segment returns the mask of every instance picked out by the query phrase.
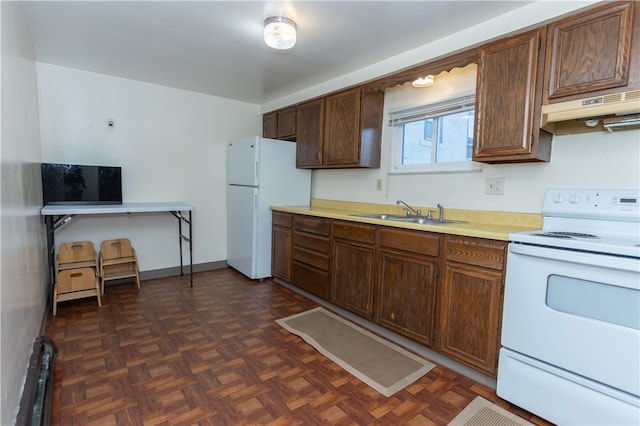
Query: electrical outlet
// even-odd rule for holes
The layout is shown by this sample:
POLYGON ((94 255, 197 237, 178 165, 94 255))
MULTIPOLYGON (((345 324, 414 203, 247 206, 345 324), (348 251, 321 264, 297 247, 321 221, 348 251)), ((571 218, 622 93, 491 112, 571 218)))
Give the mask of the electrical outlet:
POLYGON ((376 191, 382 191, 382 179, 378 178, 377 180, 376 178, 376 191))
POLYGON ((503 195, 504 193, 505 178, 502 177, 498 178, 486 178, 485 193, 488 195, 503 195))

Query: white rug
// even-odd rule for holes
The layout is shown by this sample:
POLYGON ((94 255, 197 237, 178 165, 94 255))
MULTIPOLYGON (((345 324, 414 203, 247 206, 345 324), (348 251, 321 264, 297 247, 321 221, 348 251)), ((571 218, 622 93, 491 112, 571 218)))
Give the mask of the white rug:
POLYGON ((388 397, 412 383, 430 371, 435 365, 368 331, 320 307, 277 320, 278 324, 292 333, 299 336, 322 354, 383 395, 388 397))
POLYGON ((533 426, 531 423, 511 413, 479 396, 478 396, 459 413, 447 426, 533 426))

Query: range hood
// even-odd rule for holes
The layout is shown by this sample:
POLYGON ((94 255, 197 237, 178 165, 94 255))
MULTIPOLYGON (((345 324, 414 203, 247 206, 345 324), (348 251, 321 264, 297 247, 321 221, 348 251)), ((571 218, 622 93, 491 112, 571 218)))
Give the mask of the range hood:
POLYGON ((607 127, 606 122, 604 127, 609 131, 637 128, 638 124, 637 118, 640 113, 640 90, 628 91, 551 104, 542 106, 542 128, 553 133, 559 128, 558 124, 566 122, 581 122, 581 127, 591 128, 595 130, 603 130, 602 126, 596 129, 602 119, 607 119, 607 123, 617 123, 613 126, 607 127))

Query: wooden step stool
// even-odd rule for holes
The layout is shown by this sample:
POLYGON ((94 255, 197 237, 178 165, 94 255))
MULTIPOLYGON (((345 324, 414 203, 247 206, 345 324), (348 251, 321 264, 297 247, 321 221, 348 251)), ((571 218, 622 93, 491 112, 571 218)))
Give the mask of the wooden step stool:
POLYGON ((117 280, 127 278, 133 278, 137 284, 137 288, 140 289, 140 282, 139 278, 137 257, 129 239, 125 238, 106 240, 101 242, 99 258, 101 283, 101 292, 104 294, 105 281, 112 280, 117 280))
POLYGON ((95 270, 91 268, 79 268, 75 269, 68 269, 60 271, 57 275, 56 283, 54 288, 53 309, 53 316, 56 315, 58 302, 96 296, 98 302, 98 306, 101 307, 101 301, 99 283, 95 270))
POLYGON ((97 275, 98 269, 97 255, 93 243, 90 241, 76 241, 72 242, 61 243, 59 247, 56 259, 56 274, 61 271, 67 269, 73 269, 89 267, 93 268, 97 275))

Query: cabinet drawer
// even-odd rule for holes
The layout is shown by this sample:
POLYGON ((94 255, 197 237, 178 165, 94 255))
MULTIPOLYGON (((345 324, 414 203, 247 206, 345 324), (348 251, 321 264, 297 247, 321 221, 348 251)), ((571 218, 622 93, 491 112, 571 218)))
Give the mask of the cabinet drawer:
POLYGON ((375 244, 376 238, 376 226, 357 224, 342 222, 333 222, 332 235, 335 238, 341 238, 371 244, 375 244))
POLYGON ((474 265, 497 270, 503 270, 504 266, 507 243, 502 241, 489 240, 469 237, 462 237, 446 236, 446 257, 447 261, 454 261, 471 265, 474 265))
POLYGON ((436 257, 439 255, 440 247, 440 236, 429 233, 418 231, 409 231, 390 228, 380 228, 379 239, 380 247, 391 248, 406 251, 418 254, 436 257))
POLYGON ((285 213, 273 212, 272 215, 272 225, 274 226, 278 226, 286 228, 291 228, 292 224, 293 217, 291 214, 285 213))
POLYGON ((297 232, 294 231, 293 238, 293 243, 294 247, 307 249, 307 250, 319 252, 323 254, 328 254, 330 250, 329 239, 325 237, 320 237, 309 234, 297 232))
POLYGON ((318 270, 294 261, 292 267, 292 284, 326 300, 329 298, 329 273, 318 270))
POLYGON ((295 247, 293 251, 293 260, 299 262, 307 264, 322 270, 327 272, 329 268, 329 259, 328 255, 304 249, 297 247, 295 247))
POLYGON ((294 229, 297 230, 321 235, 325 236, 329 236, 330 230, 330 222, 324 219, 317 218, 313 217, 296 215, 294 218, 294 229))

